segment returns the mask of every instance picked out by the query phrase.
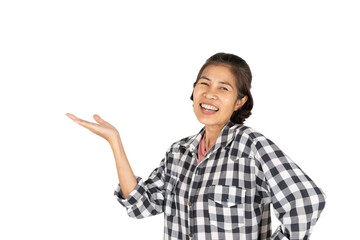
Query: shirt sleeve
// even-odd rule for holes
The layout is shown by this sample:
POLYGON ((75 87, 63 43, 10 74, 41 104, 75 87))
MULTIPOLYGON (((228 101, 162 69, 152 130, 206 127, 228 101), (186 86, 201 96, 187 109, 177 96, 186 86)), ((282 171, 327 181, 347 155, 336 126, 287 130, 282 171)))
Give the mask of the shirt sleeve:
POLYGON ((315 224, 325 206, 326 197, 322 190, 316 186, 314 182, 283 152, 270 140, 262 136, 258 138, 255 144, 255 157, 259 162, 259 173, 257 177, 257 182, 263 199, 272 203, 276 217, 280 220, 281 224, 273 234, 272 237, 273 240, 308 240, 315 224))
POLYGON ((166 180, 165 171, 165 166, 166 156, 157 168, 153 170, 147 180, 145 181, 140 177, 137 176, 137 184, 132 192, 125 199, 123 194, 119 182, 114 192, 115 197, 120 204, 125 207, 129 216, 135 218, 142 218, 158 214, 163 212, 164 200, 164 192, 166 180))

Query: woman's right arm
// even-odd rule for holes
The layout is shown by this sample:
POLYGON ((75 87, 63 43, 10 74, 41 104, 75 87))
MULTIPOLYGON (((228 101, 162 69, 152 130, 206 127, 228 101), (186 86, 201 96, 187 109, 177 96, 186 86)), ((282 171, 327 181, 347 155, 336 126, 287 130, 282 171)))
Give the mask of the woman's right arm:
POLYGON ((119 182, 124 198, 126 199, 129 194, 134 190, 136 185, 137 185, 137 180, 131 168, 124 150, 120 136, 118 136, 114 141, 110 143, 114 156, 116 165, 119 182))
POLYGON ((95 114, 94 118, 98 124, 89 122, 76 117, 72 114, 68 113, 66 115, 70 118, 75 122, 84 127, 108 141, 112 149, 114 156, 116 164, 119 182, 124 198, 126 198, 135 188, 137 184, 137 180, 132 170, 125 153, 120 136, 116 128, 109 123, 102 119, 99 115, 95 114))

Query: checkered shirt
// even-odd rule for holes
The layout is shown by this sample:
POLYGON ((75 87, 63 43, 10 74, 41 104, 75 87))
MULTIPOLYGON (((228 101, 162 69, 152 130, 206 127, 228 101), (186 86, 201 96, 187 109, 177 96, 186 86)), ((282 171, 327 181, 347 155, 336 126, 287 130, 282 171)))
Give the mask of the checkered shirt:
POLYGON ((214 145, 207 153, 202 161, 198 164, 198 146, 205 128, 195 135, 181 140, 172 144, 158 167, 152 172, 147 180, 137 177, 138 184, 125 200, 119 184, 114 193, 116 198, 127 210, 129 216, 135 218, 142 218, 164 213, 164 239, 211 240, 219 239, 228 240, 236 239, 245 240, 282 240, 286 239, 297 240, 304 240, 308 239, 325 205, 326 197, 320 188, 282 151, 268 138, 248 126, 237 124, 229 121, 224 127, 214 145), (273 234, 271 228, 270 204, 272 204, 276 217, 280 220, 281 224, 273 234))

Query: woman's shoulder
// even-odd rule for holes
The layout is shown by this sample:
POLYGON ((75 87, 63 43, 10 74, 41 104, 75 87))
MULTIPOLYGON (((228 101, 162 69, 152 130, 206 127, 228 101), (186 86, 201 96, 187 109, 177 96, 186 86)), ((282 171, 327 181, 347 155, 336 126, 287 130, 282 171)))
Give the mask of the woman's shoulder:
POLYGON ((237 124, 238 126, 236 127, 235 136, 240 137, 238 136, 242 136, 254 141, 266 138, 262 133, 255 129, 247 125, 243 125, 237 124))
POLYGON ((202 128, 198 133, 184 137, 177 141, 172 143, 168 149, 169 152, 178 152, 181 148, 185 149, 188 148, 192 149, 196 147, 198 144, 204 131, 204 128, 202 128))
POLYGON ((171 144, 171 147, 174 148, 186 145, 188 144, 196 138, 197 134, 189 136, 188 136, 181 139, 171 144))
POLYGON ((171 146, 176 147, 187 147, 191 145, 194 141, 196 141, 199 135, 199 133, 197 134, 191 135, 183 138, 173 143, 171 146))
POLYGON ((256 129, 246 125, 239 125, 235 131, 235 134, 234 141, 240 144, 244 144, 250 147, 252 146, 256 149, 263 147, 261 146, 273 145, 274 143, 267 137, 262 133, 256 129))
POLYGON ((281 151, 279 147, 270 139, 262 133, 257 130, 253 128, 248 126, 242 125, 242 126, 238 128, 236 133, 235 136, 233 146, 243 145, 248 147, 244 147, 245 150, 245 148, 252 152, 260 152, 264 154, 268 152, 272 152, 276 151, 277 152, 281 151))

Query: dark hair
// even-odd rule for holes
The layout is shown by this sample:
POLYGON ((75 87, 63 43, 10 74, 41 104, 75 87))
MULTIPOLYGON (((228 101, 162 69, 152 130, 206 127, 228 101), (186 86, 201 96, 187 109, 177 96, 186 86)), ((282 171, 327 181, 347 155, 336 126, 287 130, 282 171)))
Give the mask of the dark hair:
MULTIPOLYGON (((251 115, 251 111, 253 107, 253 99, 250 91, 252 78, 252 74, 250 69, 246 61, 236 55, 227 53, 221 53, 217 53, 210 57, 201 68, 197 76, 195 83, 193 85, 194 89, 205 68, 211 65, 223 65, 228 67, 234 76, 236 80, 237 94, 238 92, 237 99, 240 99, 247 95, 248 98, 245 104, 238 110, 233 113, 230 120, 235 123, 241 124, 251 115)), ((190 98, 193 102, 193 93, 190 98)))

